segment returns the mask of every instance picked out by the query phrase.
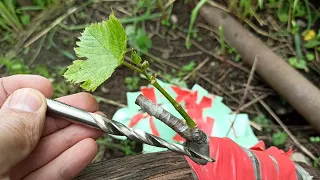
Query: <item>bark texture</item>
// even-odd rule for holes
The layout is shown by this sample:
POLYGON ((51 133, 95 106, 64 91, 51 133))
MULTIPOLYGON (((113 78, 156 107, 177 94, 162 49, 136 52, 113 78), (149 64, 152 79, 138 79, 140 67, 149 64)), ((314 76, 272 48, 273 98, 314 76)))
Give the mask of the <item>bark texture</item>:
POLYGON ((258 60, 256 68, 256 72, 274 89, 281 95, 285 97, 290 104, 320 133, 320 90, 310 82, 288 64, 282 58, 277 55, 261 41, 229 15, 225 12, 217 8, 211 7, 205 4, 200 10, 200 15, 206 20, 208 24, 217 29, 222 25, 224 34, 226 40, 232 47, 236 48, 237 52, 241 55, 243 62, 251 66, 254 62, 255 56, 258 56, 258 60))
MULTIPOLYGON (((164 180, 176 180, 180 179, 187 180, 194 180, 198 179, 191 168, 183 155, 168 151, 167 152, 144 154, 124 157, 92 164, 89 166, 75 179, 80 180, 85 180, 89 179, 98 180, 123 180, 151 179, 164 180)), ((314 177, 313 180, 319 180, 320 174, 319 170, 307 165, 303 163, 298 163, 312 176, 314 177)))
POLYGON ((147 179, 172 180, 176 179, 193 180, 192 170, 186 160, 184 156, 176 153, 167 151, 167 152, 145 154, 130 156, 92 164, 85 169, 76 179, 81 180, 93 179, 102 180, 108 179, 109 180, 126 180, 147 179))

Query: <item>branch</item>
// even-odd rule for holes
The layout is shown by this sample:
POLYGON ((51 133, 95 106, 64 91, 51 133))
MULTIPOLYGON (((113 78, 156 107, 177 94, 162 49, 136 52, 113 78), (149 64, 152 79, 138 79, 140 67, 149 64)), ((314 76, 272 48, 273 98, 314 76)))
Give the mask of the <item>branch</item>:
MULTIPOLYGON (((142 64, 138 64, 139 67, 137 67, 125 61, 124 60, 122 64, 133 70, 138 72, 144 75, 147 79, 151 85, 152 85, 160 91, 169 101, 180 114, 186 121, 187 125, 191 128, 196 128, 198 131, 197 124, 191 118, 177 101, 173 99, 167 91, 159 84, 154 76, 149 75, 145 69, 148 67, 143 68, 142 66, 143 66, 142 64)), ((148 61, 144 61, 146 62, 148 61)), ((145 63, 147 64, 149 63, 145 63)))
POLYGON ((200 129, 196 128, 189 128, 187 124, 182 120, 176 117, 169 112, 164 109, 160 106, 154 103, 142 95, 139 95, 136 100, 136 104, 140 106, 142 109, 150 115, 153 116, 163 122, 185 139, 189 141, 195 141, 200 143, 207 138, 206 137, 206 136, 200 129))

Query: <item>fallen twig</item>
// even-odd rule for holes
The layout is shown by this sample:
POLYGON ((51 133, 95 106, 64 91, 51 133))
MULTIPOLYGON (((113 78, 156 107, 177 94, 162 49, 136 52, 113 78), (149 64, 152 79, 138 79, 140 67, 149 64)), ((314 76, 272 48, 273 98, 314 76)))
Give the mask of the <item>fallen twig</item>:
POLYGON ((237 114, 246 109, 252 105, 256 103, 261 100, 262 100, 266 98, 271 94, 267 93, 262 95, 257 97, 251 101, 245 104, 240 107, 238 107, 238 109, 233 113, 236 114, 237 114))
MULTIPOLYGON (((190 43, 195 46, 202 51, 207 54, 224 63, 227 63, 234 67, 235 67, 242 70, 243 71, 249 73, 249 70, 246 68, 234 62, 233 62, 230 60, 223 59, 223 58, 215 54, 214 54, 210 51, 206 49, 198 43, 192 39, 190 39, 190 43)), ((177 34, 181 37, 185 39, 186 37, 183 33, 179 32, 177 34)))
POLYGON ((42 48, 44 42, 47 36, 47 34, 46 34, 42 37, 41 41, 40 41, 35 53, 33 54, 29 63, 28 64, 29 66, 33 64, 35 60, 38 56, 42 48))
POLYGON ((237 103, 239 104, 240 102, 239 100, 234 97, 234 96, 229 93, 223 88, 215 83, 205 76, 203 74, 197 73, 197 77, 198 76, 213 86, 221 92, 237 103))
POLYGON ((197 51, 195 52, 190 52, 178 54, 170 56, 170 58, 179 58, 186 57, 195 56, 203 54, 203 52, 201 51, 197 51))
MULTIPOLYGON (((260 103, 268 112, 277 122, 283 129, 293 141, 297 147, 310 157, 312 160, 316 160, 317 158, 305 147, 301 144, 298 140, 291 132, 281 120, 273 111, 263 100, 259 100, 260 103)), ((258 96, 255 93, 251 92, 255 98, 256 97, 258 96)))
POLYGON ((40 32, 35 36, 25 43, 24 48, 28 47, 29 46, 34 42, 47 33, 54 27, 60 23, 71 14, 78 10, 78 7, 74 7, 70 9, 69 9, 66 13, 62 15, 54 21, 46 28, 40 32))
POLYGON ((250 88, 250 85, 253 78, 257 63, 259 57, 260 56, 256 55, 251 69, 248 80, 246 86, 244 93, 240 102, 239 108, 241 106, 242 106, 247 97, 249 88, 250 88))
MULTIPOLYGON (((240 103, 238 109, 234 112, 235 116, 229 129, 226 136, 228 136, 229 133, 233 127, 237 117, 238 113, 242 111, 241 110, 246 108, 257 102, 257 99, 254 100, 250 102, 243 106, 243 104, 245 101, 247 97, 249 88, 255 71, 258 59, 258 56, 255 56, 254 62, 250 72, 249 76, 244 93, 240 101, 240 103)), ((269 95, 264 93, 265 97, 263 95, 263 98, 267 97, 269 95)))
POLYGON ((209 57, 205 57, 207 58, 199 64, 197 64, 199 65, 195 68, 182 79, 185 81, 189 78, 190 78, 191 75, 194 74, 206 64, 210 59, 209 57))
POLYGON ((123 108, 127 107, 127 106, 121 103, 108 99, 98 96, 95 95, 94 97, 95 97, 98 103, 101 102, 112 105, 117 106, 123 108))
POLYGON ((167 0, 169 1, 165 4, 165 8, 166 8, 175 2, 177 0, 167 0))
MULTIPOLYGON (((247 103, 240 107, 239 106, 237 110, 232 113, 236 115, 235 116, 232 121, 231 125, 228 130, 226 135, 227 137, 230 132, 232 128, 233 127, 236 120, 238 114, 242 111, 243 111, 252 105, 263 99, 264 99, 270 95, 271 94, 265 93, 267 94, 264 94, 247 103)), ((261 131, 262 129, 263 128, 259 125, 255 123, 250 121, 250 125, 257 129, 257 130, 261 131)))
POLYGON ((180 69, 180 67, 175 64, 161 59, 149 53, 144 53, 144 55, 145 55, 156 61, 170 66, 176 69, 180 69))
POLYGON ((230 12, 227 8, 220 4, 215 2, 212 0, 208 0, 208 2, 207 3, 211 6, 216 7, 226 12, 230 12))

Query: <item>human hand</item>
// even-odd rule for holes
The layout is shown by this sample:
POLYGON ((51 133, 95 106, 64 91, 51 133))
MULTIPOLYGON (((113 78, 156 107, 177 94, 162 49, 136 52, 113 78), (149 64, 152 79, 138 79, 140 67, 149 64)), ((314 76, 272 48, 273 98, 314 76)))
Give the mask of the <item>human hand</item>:
MULTIPOLYGON (((15 76, 4 77, 0 79, 0 168, 0 179, 4 178, 17 179, 71 179, 79 174, 93 159, 97 151, 97 145, 94 139, 100 138, 102 132, 98 130, 71 123, 65 120, 46 116, 46 109, 47 107, 45 97, 52 97, 53 88, 49 80, 39 76, 31 75, 13 75, 15 76)), ((98 104, 94 97, 87 93, 80 93, 58 98, 57 100, 77 107, 92 112, 98 111, 98 104)))

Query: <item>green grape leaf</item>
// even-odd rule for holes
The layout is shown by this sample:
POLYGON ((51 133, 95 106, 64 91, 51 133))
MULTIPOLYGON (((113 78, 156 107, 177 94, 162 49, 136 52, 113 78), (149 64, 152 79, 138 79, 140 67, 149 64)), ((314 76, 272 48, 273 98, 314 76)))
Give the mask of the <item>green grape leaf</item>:
POLYGON ((83 82, 81 85, 82 88, 88 91, 93 91, 106 80, 110 77, 116 68, 123 62, 126 51, 127 37, 125 31, 120 22, 112 13, 108 20, 101 23, 97 23, 93 24, 86 28, 79 39, 81 40, 77 42, 78 47, 74 49, 76 53, 79 58, 87 58, 87 60, 75 60, 72 65, 70 65, 64 75, 67 80, 73 83, 79 83, 83 82))
POLYGON ((141 63, 142 59, 141 58, 136 52, 137 51, 132 50, 131 55, 131 59, 135 65, 136 63, 137 65, 141 63))

